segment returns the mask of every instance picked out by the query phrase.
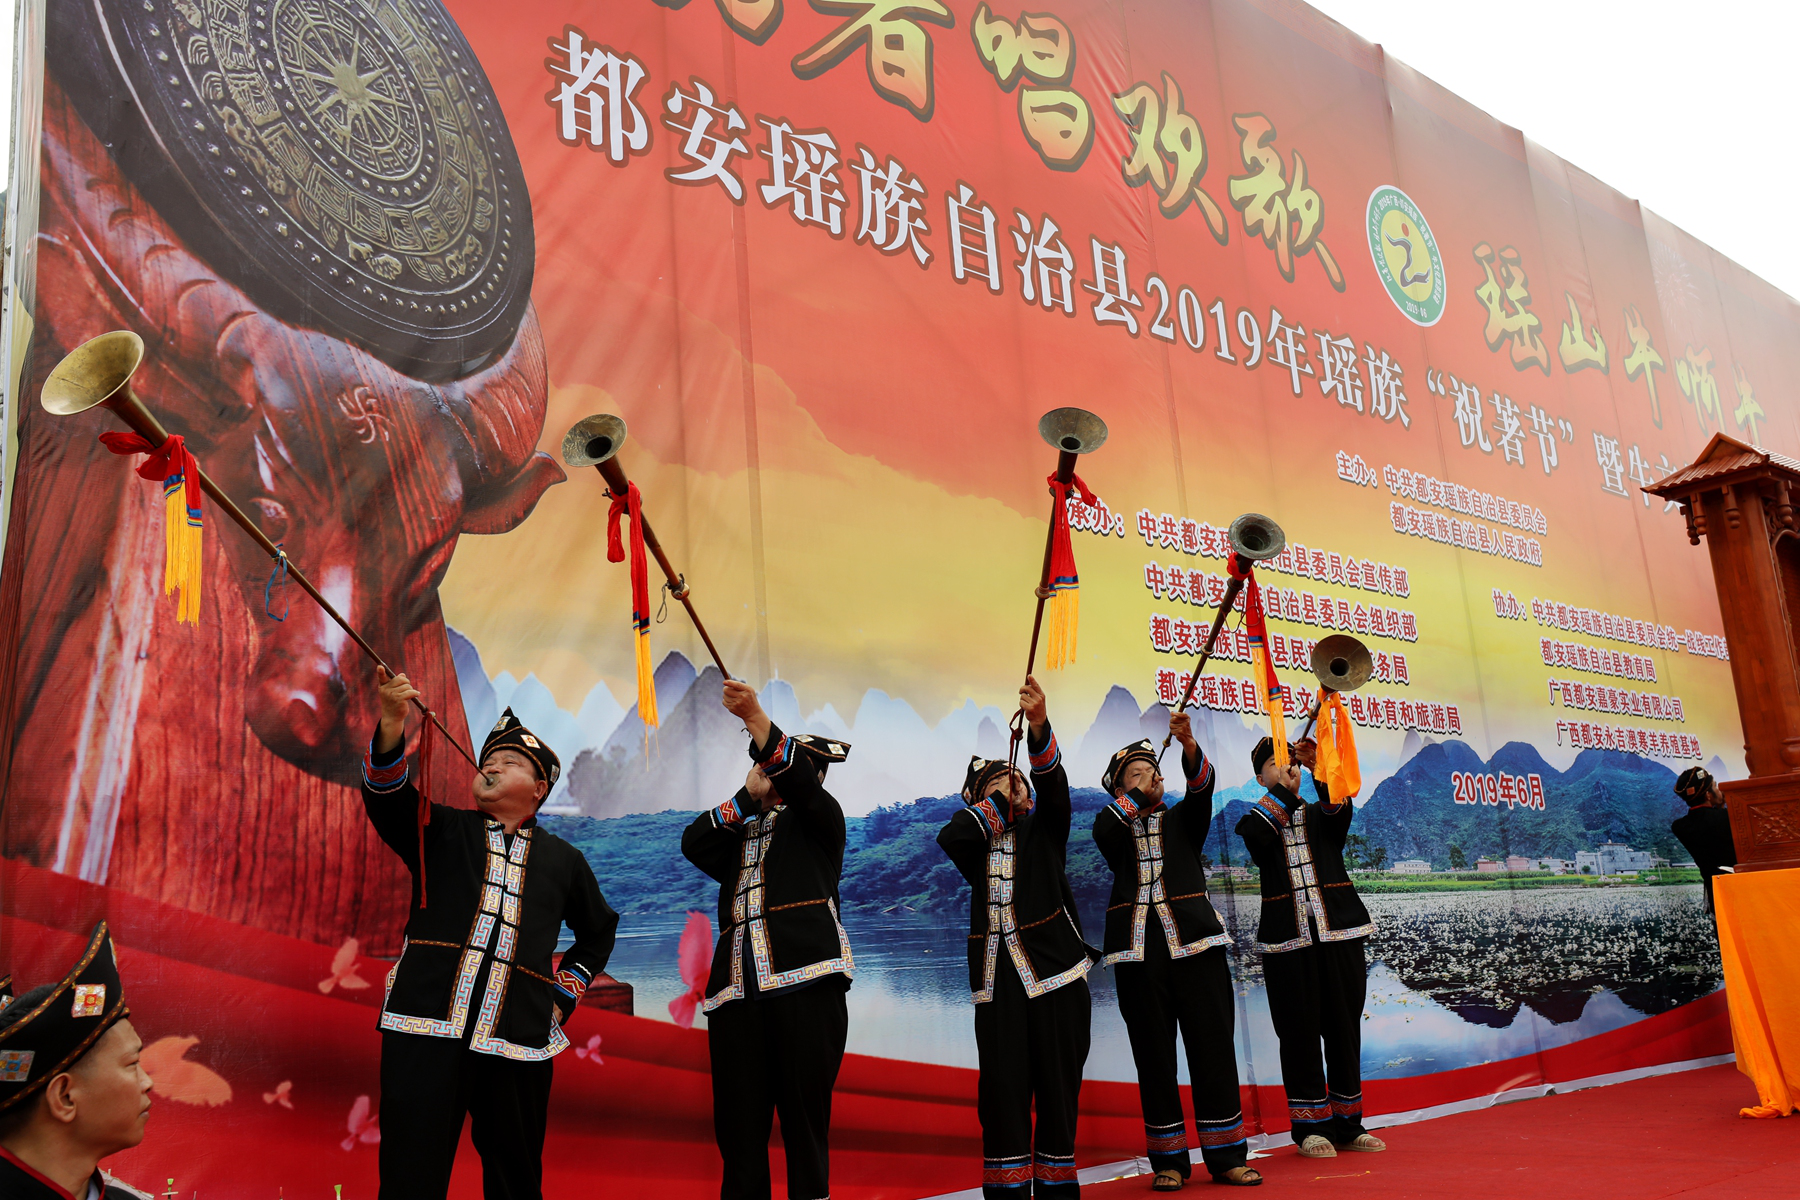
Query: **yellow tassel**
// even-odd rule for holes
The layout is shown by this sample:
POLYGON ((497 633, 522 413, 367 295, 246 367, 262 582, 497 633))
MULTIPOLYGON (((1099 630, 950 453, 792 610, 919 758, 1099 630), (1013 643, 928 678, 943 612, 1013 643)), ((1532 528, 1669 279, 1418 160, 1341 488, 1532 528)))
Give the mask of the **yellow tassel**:
POLYGON ((1318 725, 1318 761, 1321 774, 1327 784, 1333 803, 1339 803, 1358 794, 1361 788, 1360 769, 1352 725, 1340 697, 1335 693, 1327 695, 1318 725))
POLYGON ((1056 590, 1048 601, 1049 615, 1049 630, 1045 661, 1047 670, 1058 670, 1076 660, 1079 617, 1079 588, 1062 588, 1056 590))
POLYGON ((1253 685, 1258 702, 1270 718, 1270 731, 1273 747, 1273 761, 1278 769, 1284 769, 1289 763, 1283 706, 1283 700, 1271 693, 1267 687, 1268 670, 1266 646, 1254 645, 1252 652, 1251 672, 1253 685))
POLYGON ((640 718, 647 729, 658 727, 659 720, 648 630, 642 630, 636 636, 636 661, 638 688, 638 709, 640 718))
POLYGON ((200 609, 202 572, 202 527, 199 519, 190 516, 185 500, 185 489, 177 483, 165 488, 165 570, 163 590, 165 595, 179 593, 177 615, 178 623, 197 624, 200 609))

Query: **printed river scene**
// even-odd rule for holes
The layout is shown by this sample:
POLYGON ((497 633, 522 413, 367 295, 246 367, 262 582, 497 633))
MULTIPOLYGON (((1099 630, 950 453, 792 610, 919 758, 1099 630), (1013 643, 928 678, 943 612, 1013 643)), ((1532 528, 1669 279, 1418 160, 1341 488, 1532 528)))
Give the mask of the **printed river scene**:
MULTIPOLYGON (((1362 1049, 1366 1078, 1399 1078, 1513 1058, 1615 1029, 1708 994, 1721 986, 1718 951, 1698 884, 1585 886, 1474 890, 1364 897, 1378 927, 1369 945, 1370 970, 1362 1049)), ((845 918, 858 968, 850 994, 850 1052, 967 1067, 977 1066, 964 951, 967 911, 907 912, 857 908, 847 897, 845 918)), ((1239 995, 1238 1050, 1244 1081, 1272 1082, 1278 1075, 1278 1056, 1253 939, 1256 887, 1240 883, 1212 894, 1215 907, 1239 935, 1231 966, 1239 995)), ((667 1021, 670 1001, 688 989, 679 975, 677 949, 687 914, 646 912, 626 914, 608 973, 633 986, 635 1015, 667 1021)), ((1125 1028, 1118 1012, 1111 970, 1097 965, 1089 977, 1093 995, 1093 1043, 1086 1074, 1093 1079, 1135 1080, 1125 1028)), ((1083 903, 1082 927, 1096 938, 1100 912, 1083 903)), ((570 825, 607 824, 550 817, 549 827, 569 836, 570 825)), ((688 867, 678 855, 668 868, 672 875, 688 867)), ((609 864, 594 861, 604 886, 609 864)), ((695 907, 712 919, 712 904, 695 907)))

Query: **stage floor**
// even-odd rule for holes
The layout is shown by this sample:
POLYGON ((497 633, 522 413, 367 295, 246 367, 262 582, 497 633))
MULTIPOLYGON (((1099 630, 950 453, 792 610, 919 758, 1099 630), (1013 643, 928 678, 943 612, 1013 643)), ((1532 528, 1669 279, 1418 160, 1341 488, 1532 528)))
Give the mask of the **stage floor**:
MULTIPOLYGON (((1800 1195, 1800 1118, 1761 1120, 1739 1118, 1738 1109, 1758 1102, 1752 1085, 1732 1065, 1721 1065, 1536 1099, 1379 1130, 1390 1149, 1384 1154, 1344 1154, 1328 1160, 1301 1159, 1289 1144, 1254 1162, 1267 1181, 1258 1195, 1310 1194, 1402 1200, 1490 1195, 1575 1194, 1599 1200, 1614 1197, 1648 1200, 1679 1196, 1686 1200, 1753 1200, 1800 1195)), ((1148 1175, 1082 1187, 1083 1196, 1099 1200, 1151 1194, 1148 1175)), ((1210 1197, 1226 1194, 1198 1171, 1186 1190, 1210 1197)))

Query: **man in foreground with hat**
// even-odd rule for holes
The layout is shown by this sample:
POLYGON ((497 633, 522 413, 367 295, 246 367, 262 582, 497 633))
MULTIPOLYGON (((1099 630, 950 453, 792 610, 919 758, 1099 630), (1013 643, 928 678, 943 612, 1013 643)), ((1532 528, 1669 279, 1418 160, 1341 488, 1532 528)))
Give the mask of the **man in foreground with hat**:
POLYGON ((508 710, 486 738, 473 788, 476 810, 422 803, 403 755, 407 707, 418 693, 405 677, 377 669, 382 715, 364 763, 363 803, 372 825, 413 874, 413 895, 402 956, 390 973, 382 1013, 380 1200, 445 1197, 465 1115, 483 1165, 484 1195, 491 1200, 541 1197, 542 1155, 554 1056, 570 1045, 562 1027, 588 985, 605 968, 619 919, 606 904, 589 864, 573 846, 538 827, 535 816, 560 774, 559 758, 508 710), (555 965, 552 956, 565 921, 576 939, 555 965))
POLYGON ((1306 804, 1299 796, 1301 766, 1314 771, 1318 746, 1309 739, 1290 747, 1265 736, 1251 752, 1252 768, 1267 794, 1235 826, 1260 874, 1262 905, 1257 934, 1272 1022, 1279 1039, 1282 1078, 1289 1105, 1292 1136, 1304 1157, 1333 1158, 1339 1149, 1378 1153, 1387 1147, 1362 1126, 1360 1023, 1366 995, 1365 943, 1375 926, 1349 879, 1342 853, 1353 815, 1352 796, 1333 799, 1325 783, 1313 780, 1320 801, 1306 804))
POLYGON ((1080 1084, 1090 1045, 1091 1007, 1086 977, 1099 955, 1085 943, 1064 866, 1072 816, 1069 788, 1041 686, 1029 676, 1019 692, 1036 801, 1023 776, 1004 761, 972 758, 962 792, 965 804, 938 833, 938 843, 972 887, 972 905, 968 957, 979 1064, 978 1107, 983 1143, 983 1196, 992 1200, 1032 1195, 1042 1200, 1080 1195, 1074 1154, 1080 1084))
POLYGON ((143 1194, 116 1182, 98 1168, 99 1160, 142 1142, 150 1107, 151 1080, 138 1061, 142 1043, 129 1021, 114 949, 104 920, 96 926, 81 956, 59 983, 43 985, 13 999, 9 979, 0 980, 0 1200, 147 1200, 143 1194))
POLYGON ((1692 856, 1702 875, 1706 902, 1709 912, 1713 907, 1713 879, 1724 868, 1735 868, 1737 858, 1730 817, 1725 800, 1712 775, 1704 767, 1694 766, 1685 770, 1675 782, 1674 791, 1688 806, 1688 812, 1671 823, 1671 829, 1692 856))
POLYGON ((689 861, 719 882, 719 936, 701 1009, 707 1013, 716 1140, 723 1163, 721 1200, 763 1200, 771 1195, 768 1152, 773 1116, 779 1114, 787 1164, 787 1195, 793 1200, 824 1200, 829 1194, 829 1130, 832 1095, 848 1037, 846 996, 855 964, 836 906, 847 831, 842 807, 822 785, 829 765, 847 758, 847 742, 781 731, 763 711, 754 688, 734 680, 724 681, 723 705, 746 724, 752 767, 735 797, 695 818, 683 834, 682 852, 689 861))
POLYGON ((1211 821, 1215 769, 1192 735, 1188 713, 1173 714, 1169 732, 1180 743, 1186 789, 1177 805, 1164 806, 1164 783, 1157 766, 1158 748, 1149 740, 1137 741, 1113 754, 1100 783, 1113 800, 1096 815, 1092 835, 1115 876, 1105 922, 1104 961, 1114 967, 1120 1010, 1127 1028, 1137 1073, 1149 1162, 1155 1173, 1152 1191, 1179 1191, 1192 1171, 1177 1075, 1176 1034, 1178 1025, 1188 1058, 1198 1141, 1204 1163, 1215 1182, 1236 1186, 1260 1185, 1261 1174, 1248 1166, 1233 1036, 1234 998, 1225 947, 1231 942, 1208 898, 1202 856, 1211 821))

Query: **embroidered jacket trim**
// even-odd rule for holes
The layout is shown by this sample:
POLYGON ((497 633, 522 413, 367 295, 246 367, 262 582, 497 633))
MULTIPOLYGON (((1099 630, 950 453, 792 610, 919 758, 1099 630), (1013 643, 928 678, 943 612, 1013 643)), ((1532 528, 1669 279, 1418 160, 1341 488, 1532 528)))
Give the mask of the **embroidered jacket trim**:
MULTIPOLYGON (((517 942, 522 890, 533 830, 529 827, 518 830, 508 851, 500 824, 490 821, 486 827, 487 859, 482 893, 469 936, 465 941, 447 1018, 439 1019, 386 1012, 386 996, 379 1028, 426 1036, 460 1038, 467 1026, 475 983, 483 961, 492 958, 487 981, 470 1040, 471 1050, 517 1061, 541 1061, 552 1057, 570 1045, 559 1023, 552 1021, 546 1047, 526 1047, 495 1036, 493 1031, 504 1000, 517 942)), ((386 979, 389 997, 400 964, 398 960, 386 979)))
POLYGON ((1270 794, 1266 794, 1253 810, 1271 823, 1282 840, 1291 890, 1287 895, 1294 908, 1297 936, 1277 944, 1257 943, 1263 953, 1282 953, 1314 945, 1308 914, 1314 918, 1322 942, 1340 942, 1373 935, 1374 921, 1342 930, 1330 928, 1323 906, 1323 895, 1311 856, 1311 844, 1306 832, 1308 806, 1301 802, 1290 816, 1286 808, 1270 794))
POLYGON ((768 811, 746 818, 741 824, 745 832, 732 907, 732 941, 730 983, 701 1001, 700 1010, 707 1013, 746 995, 743 977, 745 938, 749 938, 750 955, 754 963, 758 990, 765 993, 837 973, 854 978, 854 960, 847 933, 842 925, 834 901, 825 899, 839 939, 838 956, 782 972, 774 971, 767 918, 772 909, 765 908, 764 867, 778 820, 787 807, 779 804, 768 811))
MULTIPOLYGON (((1159 803, 1142 809, 1125 796, 1116 798, 1109 807, 1131 831, 1136 851, 1138 886, 1134 897, 1130 947, 1103 956, 1105 965, 1144 961, 1148 913, 1153 907, 1158 915, 1171 959, 1185 958, 1231 942, 1230 933, 1222 932, 1181 944, 1163 877, 1164 857, 1162 826, 1168 811, 1159 803)), ((1197 773, 1188 782, 1184 803, 1195 802, 1195 792, 1206 784, 1214 768, 1201 750, 1197 773)), ((1210 907, 1210 898, 1202 897, 1210 907)))

